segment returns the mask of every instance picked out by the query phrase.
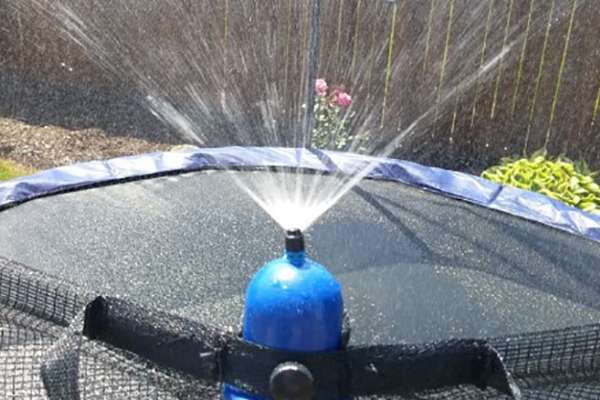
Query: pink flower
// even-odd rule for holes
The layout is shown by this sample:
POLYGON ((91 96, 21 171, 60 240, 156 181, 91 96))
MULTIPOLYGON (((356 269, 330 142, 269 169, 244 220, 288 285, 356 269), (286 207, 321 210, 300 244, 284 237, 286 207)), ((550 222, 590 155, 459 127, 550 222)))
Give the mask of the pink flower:
POLYGON ((317 95, 324 95, 326 94, 328 89, 328 85, 326 81, 323 79, 317 79, 316 82, 315 86, 315 90, 317 95))
POLYGON ((337 93, 336 98, 336 102, 339 106, 346 107, 350 106, 352 104, 352 100, 351 96, 347 93, 343 91, 341 91, 337 93))

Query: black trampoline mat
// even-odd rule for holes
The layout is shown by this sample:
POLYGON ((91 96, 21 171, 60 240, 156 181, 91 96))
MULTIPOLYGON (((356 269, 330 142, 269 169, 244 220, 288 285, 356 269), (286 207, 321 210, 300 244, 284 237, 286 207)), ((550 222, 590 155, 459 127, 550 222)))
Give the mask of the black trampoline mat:
MULTIPOLYGON (((352 319, 354 343, 419 342, 457 337, 485 337, 600 322, 600 244, 538 224, 396 183, 367 180, 347 195, 306 233, 310 256, 327 266, 343 283, 346 305, 352 319)), ((0 255, 68 281, 94 293, 117 295, 205 322, 238 330, 243 304, 243 292, 253 273, 264 263, 280 255, 284 243, 281 229, 222 172, 201 172, 126 183, 38 199, 0 213, 0 255)), ((235 172, 250 177, 266 172, 235 172)))

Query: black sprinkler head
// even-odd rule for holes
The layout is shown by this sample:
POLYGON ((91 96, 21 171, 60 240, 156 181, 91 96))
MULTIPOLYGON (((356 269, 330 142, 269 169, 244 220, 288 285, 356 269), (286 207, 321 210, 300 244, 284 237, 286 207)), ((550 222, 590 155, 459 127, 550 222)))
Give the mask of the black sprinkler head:
POLYGON ((298 229, 293 229, 295 230, 290 230, 286 231, 285 242, 285 248, 287 252, 301 252, 305 250, 304 240, 302 232, 298 229))

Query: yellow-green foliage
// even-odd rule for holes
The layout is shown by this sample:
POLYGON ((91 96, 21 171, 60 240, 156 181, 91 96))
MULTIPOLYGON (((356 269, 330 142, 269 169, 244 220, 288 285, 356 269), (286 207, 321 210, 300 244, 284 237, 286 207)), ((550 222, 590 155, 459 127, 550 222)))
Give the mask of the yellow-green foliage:
POLYGON ((32 173, 33 171, 32 169, 25 167, 19 165, 10 161, 0 159, 0 181, 8 180, 14 178, 32 173))
POLYGON ((554 159, 548 159, 544 153, 536 153, 530 158, 513 159, 507 158, 502 160, 501 164, 487 169, 482 173, 482 177, 494 182, 541 193, 555 199, 560 200, 570 205, 591 213, 600 214, 600 186, 593 180, 597 173, 590 172, 584 161, 575 163, 565 157, 558 157, 554 159))

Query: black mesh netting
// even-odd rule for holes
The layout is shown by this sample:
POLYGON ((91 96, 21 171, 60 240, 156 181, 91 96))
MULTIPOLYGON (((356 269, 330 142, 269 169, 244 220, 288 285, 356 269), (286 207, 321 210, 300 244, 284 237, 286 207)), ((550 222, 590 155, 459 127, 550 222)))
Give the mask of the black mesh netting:
MULTIPOLYGON (((238 372, 235 368, 218 369, 224 363, 213 356, 223 354, 220 347, 227 343, 217 331, 180 318, 120 301, 101 301, 68 285, 9 261, 0 259, 0 399, 219 399, 220 388, 218 381, 238 372), (197 346, 200 350, 190 358, 188 346, 197 346)), ((509 336, 481 341, 456 341, 420 346, 385 346, 348 349, 352 363, 351 373, 360 375, 362 388, 386 389, 379 381, 391 383, 398 398, 433 399, 509 399, 509 395, 500 393, 506 378, 518 386, 524 399, 600 399, 599 341, 600 324, 559 330, 509 336), (451 371, 461 368, 472 368, 466 373, 451 371), (418 371, 417 376, 411 377, 411 372, 418 371), (504 365, 496 356, 499 352, 504 365)), ((251 350, 229 345, 229 360, 244 362, 251 350)), ((258 356, 256 365, 264 365, 258 356)), ((343 373, 331 371, 332 377, 343 373)))

